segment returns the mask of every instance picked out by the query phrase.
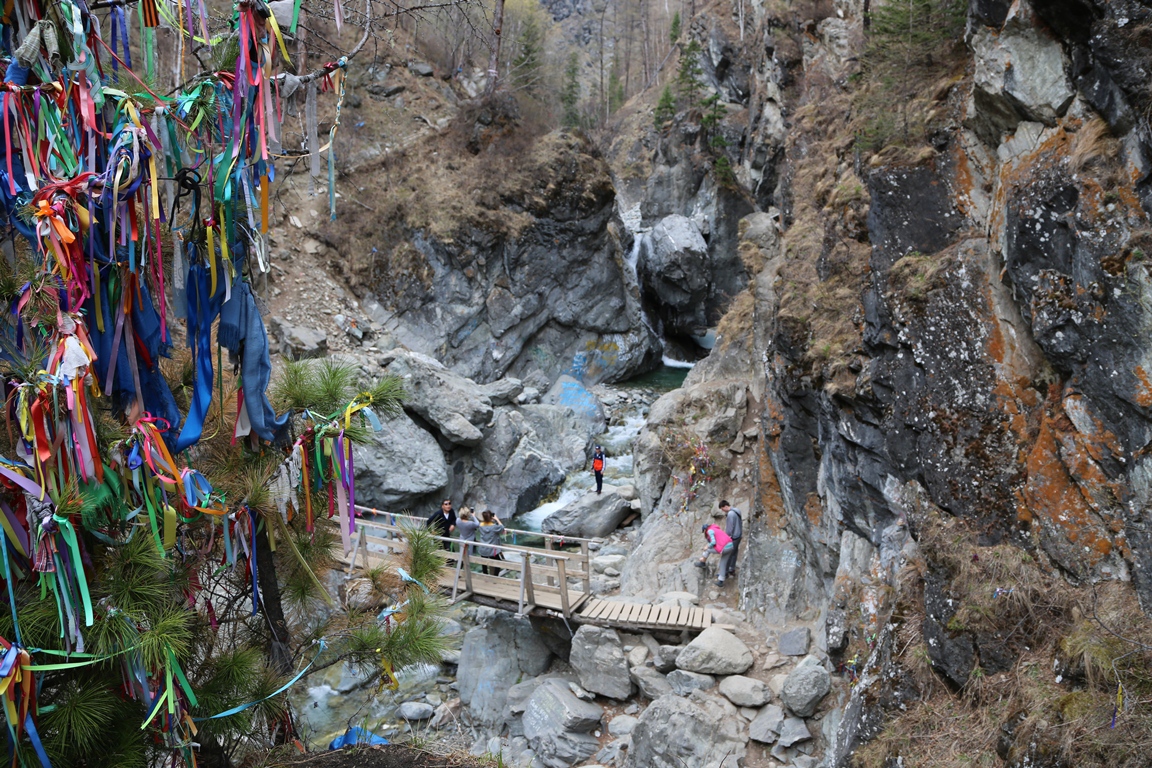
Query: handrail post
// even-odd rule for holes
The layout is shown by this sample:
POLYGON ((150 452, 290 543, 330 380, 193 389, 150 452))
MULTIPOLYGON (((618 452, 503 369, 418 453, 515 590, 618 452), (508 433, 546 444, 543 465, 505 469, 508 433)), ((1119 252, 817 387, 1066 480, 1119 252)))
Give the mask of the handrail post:
MULTIPOLYGON (((551 552, 553 549, 553 540, 552 536, 547 536, 545 539, 545 550, 551 552)), ((555 586, 554 581, 554 577, 549 573, 547 576, 547 584, 550 586, 555 586)))
POLYGON ((582 564, 583 576, 583 591, 585 595, 591 595, 590 578, 590 562, 588 544, 587 540, 580 543, 580 549, 583 562, 582 564))
POLYGON ((525 552, 523 559, 523 582, 526 594, 528 608, 529 612, 535 605, 534 590, 530 568, 531 556, 530 552, 525 552))
POLYGON ((526 563, 528 559, 524 558, 521 560, 520 579, 520 584, 518 608, 518 615, 524 615, 525 585, 525 574, 527 570, 526 563))
POLYGON ((566 568, 565 559, 561 558, 556 560, 556 564, 560 585, 560 596, 562 612, 565 618, 570 617, 571 613, 568 592, 568 584, 566 576, 566 568))
POLYGON ((466 558, 463 557, 457 560, 457 565, 455 571, 453 587, 451 600, 454 604, 456 602, 462 566, 466 558))
POLYGON ((462 550, 460 558, 458 561, 462 566, 465 580, 465 584, 467 595, 471 596, 473 592, 472 575, 469 548, 466 544, 462 550))

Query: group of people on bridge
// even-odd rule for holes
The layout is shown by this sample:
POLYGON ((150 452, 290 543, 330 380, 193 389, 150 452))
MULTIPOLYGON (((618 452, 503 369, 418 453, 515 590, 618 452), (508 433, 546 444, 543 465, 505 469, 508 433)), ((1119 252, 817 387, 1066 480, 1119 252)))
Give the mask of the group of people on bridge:
MULTIPOLYGON (((432 513, 426 520, 425 527, 440 536, 443 548, 448 549, 452 546, 449 538, 456 534, 456 538, 463 542, 474 542, 471 547, 474 554, 484 559, 501 561, 506 560, 500 547, 505 526, 491 509, 481 512, 478 519, 471 509, 465 506, 457 514, 450 499, 444 499, 441 503, 440 509, 432 513)), ((498 575, 500 568, 494 565, 483 565, 483 572, 488 575, 498 575)))

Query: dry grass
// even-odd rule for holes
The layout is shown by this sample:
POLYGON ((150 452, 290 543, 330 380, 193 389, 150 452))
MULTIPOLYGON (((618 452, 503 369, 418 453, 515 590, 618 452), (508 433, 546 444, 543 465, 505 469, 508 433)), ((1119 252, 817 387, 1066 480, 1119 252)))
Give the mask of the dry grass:
POLYGON ((1075 134, 1069 150, 1068 161, 1069 170, 1074 174, 1080 174, 1090 171, 1108 171, 1115 168, 1120 150, 1120 144, 1112 135, 1107 123, 1097 116, 1085 123, 1075 134))
POLYGON ((717 326, 717 349, 723 351, 729 348, 734 342, 743 341, 752 333, 755 313, 755 299, 750 289, 745 289, 733 298, 717 326))
POLYGON ((960 520, 933 515, 919 522, 921 559, 905 570, 896 611, 895 656, 919 689, 921 699, 898 714, 875 740, 856 751, 853 764, 860 768, 880 768, 901 757, 904 765, 920 767, 1018 765, 1075 766, 1079 768, 1143 768, 1152 742, 1152 718, 1145 703, 1152 697, 1152 622, 1141 612, 1129 585, 1112 581, 1097 588, 1070 586, 1061 575, 1016 545, 976 546, 974 533, 960 520), (995 636, 1017 659, 1010 669, 989 673, 978 663, 963 689, 953 693, 934 673, 920 629, 924 620, 923 579, 928 573, 945 574, 948 593, 957 610, 946 626, 952 635, 995 636), (1118 711, 1114 729, 1111 725, 1118 681, 1125 685, 1127 705, 1118 711))

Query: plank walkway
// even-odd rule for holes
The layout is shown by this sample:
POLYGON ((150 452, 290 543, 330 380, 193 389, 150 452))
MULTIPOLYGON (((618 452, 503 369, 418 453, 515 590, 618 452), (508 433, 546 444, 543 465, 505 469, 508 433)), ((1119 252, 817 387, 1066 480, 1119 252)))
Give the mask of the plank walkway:
MULTIPOLYGON (((446 567, 438 586, 450 595, 453 602, 469 600, 526 615, 557 615, 578 623, 587 623, 633 631, 698 632, 712 625, 713 617, 709 609, 675 604, 653 605, 595 598, 590 593, 590 540, 555 536, 534 532, 509 530, 508 533, 542 539, 545 547, 498 544, 506 560, 501 561, 478 557, 472 548, 460 548, 457 539, 440 539, 455 543, 458 551, 442 550, 446 567), (502 575, 496 576, 474 571, 475 565, 500 567, 502 575), (564 546, 578 548, 565 551, 564 546)), ((392 564, 391 555, 406 551, 403 525, 423 524, 423 519, 391 515, 359 521, 355 547, 343 560, 350 578, 358 567, 370 568, 392 564)), ((362 513, 375 514, 375 510, 360 508, 362 513)))

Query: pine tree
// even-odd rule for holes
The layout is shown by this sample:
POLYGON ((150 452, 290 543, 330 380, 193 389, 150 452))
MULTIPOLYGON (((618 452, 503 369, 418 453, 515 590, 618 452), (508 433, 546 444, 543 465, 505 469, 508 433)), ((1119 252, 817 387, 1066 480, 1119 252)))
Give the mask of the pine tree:
POLYGON ((680 12, 676 11, 672 19, 670 30, 670 41, 674 46, 680 37, 682 24, 680 12))
POLYGON ((662 132, 670 126, 675 114, 675 98, 672 92, 671 87, 666 85, 662 93, 654 113, 654 123, 657 130, 662 132))
POLYGON ((522 30, 517 40, 517 54, 512 63, 512 81, 515 88, 531 95, 536 95, 540 86, 543 72, 542 59, 544 35, 536 13, 529 13, 524 21, 522 30))
POLYGON ((563 84, 560 95, 560 100, 562 108, 562 123, 564 127, 571 129, 580 127, 581 119, 579 111, 579 102, 581 94, 581 86, 579 80, 579 60, 577 52, 573 52, 570 56, 565 70, 563 84))
POLYGON ((692 40, 682 50, 679 68, 676 81, 679 95, 689 108, 695 106, 701 87, 700 77, 703 73, 703 68, 700 63, 701 46, 696 40, 692 40))

